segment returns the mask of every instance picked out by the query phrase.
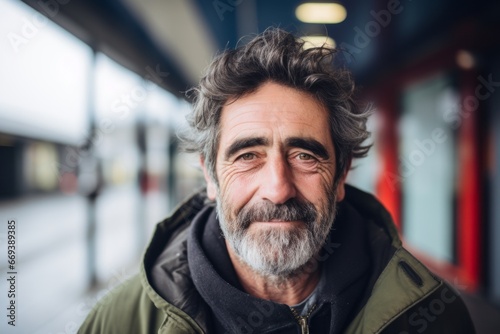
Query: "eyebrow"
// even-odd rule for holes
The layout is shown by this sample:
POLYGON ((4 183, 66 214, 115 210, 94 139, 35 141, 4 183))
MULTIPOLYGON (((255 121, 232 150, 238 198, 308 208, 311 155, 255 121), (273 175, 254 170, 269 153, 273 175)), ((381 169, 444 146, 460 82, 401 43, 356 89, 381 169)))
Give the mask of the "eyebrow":
MULTIPOLYGON (((295 147, 305 149, 310 151, 314 154, 326 160, 330 157, 325 146, 316 140, 311 138, 292 137, 285 139, 285 146, 290 147, 295 147)), ((244 138, 237 140, 230 145, 225 152, 225 159, 228 159, 239 151, 246 148, 258 146, 264 146, 269 145, 269 140, 263 137, 253 137, 249 138, 244 138)))
POLYGON ((324 145, 316 140, 311 138, 292 137, 286 139, 285 144, 288 147, 295 147, 305 149, 310 151, 314 154, 326 160, 330 157, 327 150, 324 145))
POLYGON ((264 146, 269 144, 269 142, 266 138, 262 137, 252 137, 250 138, 244 138, 237 140, 234 142, 226 149, 225 154, 225 159, 228 159, 239 151, 246 148, 251 147, 260 146, 264 146))

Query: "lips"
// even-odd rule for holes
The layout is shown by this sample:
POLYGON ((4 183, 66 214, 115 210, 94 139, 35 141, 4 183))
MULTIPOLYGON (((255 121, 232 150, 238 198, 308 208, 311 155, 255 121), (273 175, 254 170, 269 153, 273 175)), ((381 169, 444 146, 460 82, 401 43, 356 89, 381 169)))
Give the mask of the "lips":
POLYGON ((250 225, 255 224, 260 225, 264 225, 277 227, 284 226, 288 227, 289 226, 300 225, 304 225, 304 221, 290 220, 286 220, 272 219, 274 220, 266 221, 256 221, 251 223, 250 225))

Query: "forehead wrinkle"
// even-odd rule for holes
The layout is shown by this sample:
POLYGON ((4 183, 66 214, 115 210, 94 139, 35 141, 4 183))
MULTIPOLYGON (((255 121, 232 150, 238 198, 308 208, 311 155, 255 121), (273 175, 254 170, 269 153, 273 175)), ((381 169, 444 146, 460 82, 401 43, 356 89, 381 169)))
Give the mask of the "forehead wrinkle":
MULTIPOLYGON (((241 105, 233 106, 235 105, 225 105, 226 113, 223 113, 223 117, 228 121, 233 121, 238 118, 253 114, 254 113, 265 112, 266 116, 273 120, 281 121, 281 118, 274 111, 282 112, 286 114, 289 113, 294 113, 298 111, 306 111, 309 107, 306 103, 299 101, 291 102, 269 101, 257 101, 253 102, 247 102, 241 105)), ((300 121, 307 121, 306 113, 304 112, 304 118, 300 121)), ((315 103, 319 108, 323 107, 319 104, 315 103)))
MULTIPOLYGON (((296 121, 275 117, 277 118, 270 121, 260 120, 248 120, 231 125, 233 129, 246 125, 254 125, 260 127, 257 129, 260 129, 262 125, 270 126, 277 131, 278 128, 282 128, 289 129, 288 125, 300 125, 301 128, 308 127, 312 127, 312 125, 303 120, 296 120, 296 121)), ((248 131, 254 131, 254 128, 245 128, 241 130, 248 131)))

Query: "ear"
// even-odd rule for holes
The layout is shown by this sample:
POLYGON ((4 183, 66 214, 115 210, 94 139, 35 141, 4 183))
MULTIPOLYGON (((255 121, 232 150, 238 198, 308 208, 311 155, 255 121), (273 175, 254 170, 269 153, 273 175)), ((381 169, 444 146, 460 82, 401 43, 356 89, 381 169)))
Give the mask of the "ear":
POLYGON ((214 181, 210 176, 205 165, 205 160, 203 156, 200 156, 200 164, 202 168, 207 185, 207 195, 210 200, 215 200, 216 196, 216 186, 214 181))
POLYGON ((350 159, 346 167, 345 171, 338 181, 336 192, 337 198, 337 202, 338 202, 342 201, 345 197, 345 183, 347 176, 349 170, 351 165, 352 159, 350 159))

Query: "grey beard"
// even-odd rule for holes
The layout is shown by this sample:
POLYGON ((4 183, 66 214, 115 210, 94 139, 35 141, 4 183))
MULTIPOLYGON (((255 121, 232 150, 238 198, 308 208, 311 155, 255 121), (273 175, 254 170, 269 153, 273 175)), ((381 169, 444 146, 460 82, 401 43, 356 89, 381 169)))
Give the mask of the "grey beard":
POLYGON ((237 215, 234 221, 229 221, 230 213, 224 208, 218 195, 217 200, 217 210, 222 231, 227 241, 238 257, 260 276, 281 280, 296 276, 318 252, 324 244, 333 224, 336 211, 336 197, 334 191, 328 191, 328 199, 318 211, 312 203, 292 199, 284 204, 276 205, 269 202, 265 202, 249 207, 244 207, 237 215), (273 219, 288 221, 303 221, 304 225, 285 229, 277 227, 270 227, 249 233, 248 228, 253 221, 269 221, 273 219))

